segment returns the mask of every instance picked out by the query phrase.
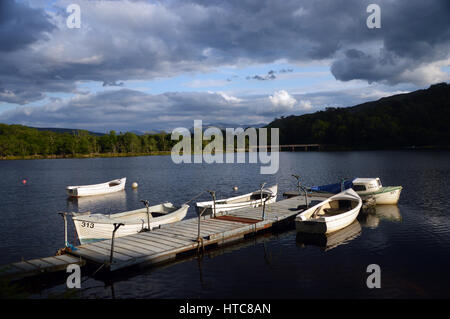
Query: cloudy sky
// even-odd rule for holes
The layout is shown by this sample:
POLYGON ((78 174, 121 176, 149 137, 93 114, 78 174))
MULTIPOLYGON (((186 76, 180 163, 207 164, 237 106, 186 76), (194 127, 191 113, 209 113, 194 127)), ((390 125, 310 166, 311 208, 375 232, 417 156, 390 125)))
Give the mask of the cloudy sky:
POLYGON ((0 122, 43 127, 81 128, 99 132, 137 130, 145 131, 193 126, 194 119, 201 119, 206 123, 224 123, 236 125, 266 124, 276 117, 313 112, 328 107, 344 107, 387 96, 427 87, 431 84, 450 80, 450 1, 338 0, 229 0, 106 1, 94 0, 84 1, 0 0, 0 122), (365 23, 369 14, 365 11, 371 2, 381 7, 381 29, 369 29, 365 23), (81 28, 69 28, 67 7, 74 2, 81 8, 81 28))

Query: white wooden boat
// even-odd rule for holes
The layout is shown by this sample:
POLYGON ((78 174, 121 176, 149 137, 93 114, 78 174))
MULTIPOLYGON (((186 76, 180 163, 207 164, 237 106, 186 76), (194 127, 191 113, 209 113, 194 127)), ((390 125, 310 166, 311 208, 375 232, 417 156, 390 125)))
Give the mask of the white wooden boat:
POLYGON ((311 191, 317 192, 338 193, 343 189, 347 189, 351 188, 355 190, 363 199, 371 197, 375 199, 376 205, 395 205, 398 203, 400 195, 402 190, 402 186, 382 186, 380 178, 356 178, 356 179, 342 183, 337 183, 312 187, 311 186, 311 191))
POLYGON ((114 223, 124 223, 115 233, 115 238, 138 233, 146 229, 151 230, 161 225, 176 222, 181 220, 186 216, 189 205, 184 205, 177 207, 169 202, 148 207, 148 212, 151 214, 147 214, 147 208, 145 208, 119 213, 109 215, 105 214, 91 214, 90 212, 82 213, 72 213, 72 217, 81 245, 89 242, 108 239, 112 239, 112 233, 114 229, 114 223))
POLYGON ((75 197, 90 196, 106 194, 124 190, 126 182, 126 177, 118 179, 103 183, 97 184, 78 186, 67 186, 66 189, 67 195, 71 197, 75 197))
POLYGON ((330 233, 341 229, 351 224, 357 217, 362 206, 362 201, 358 194, 353 189, 349 189, 333 196, 314 206, 297 215, 295 219, 296 227, 297 231, 315 233, 330 233))
MULTIPOLYGON (((265 202, 266 205, 276 202, 277 197, 278 185, 273 186, 262 190, 262 198, 261 195, 261 189, 250 193, 225 199, 216 200, 215 209, 216 207, 216 213, 224 212, 242 208, 247 207, 259 207, 265 202)), ((211 214, 213 211, 214 201, 206 201, 204 202, 197 202, 196 207, 197 213, 202 212, 205 208, 203 215, 211 214)))
POLYGON ((395 205, 398 203, 400 195, 402 190, 402 186, 388 186, 384 187, 381 183, 380 178, 357 178, 352 181, 353 186, 351 187, 361 196, 370 196, 374 197, 377 205, 395 205))

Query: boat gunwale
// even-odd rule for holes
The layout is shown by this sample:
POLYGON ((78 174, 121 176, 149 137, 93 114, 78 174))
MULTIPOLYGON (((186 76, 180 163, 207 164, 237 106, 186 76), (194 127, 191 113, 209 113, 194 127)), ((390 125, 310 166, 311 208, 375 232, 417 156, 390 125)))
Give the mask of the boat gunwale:
MULTIPOLYGON (((262 191, 255 191, 241 195, 224 199, 216 200, 216 209, 221 208, 228 208, 239 207, 245 204, 245 206, 250 205, 256 204, 260 203, 262 199, 244 201, 240 202, 230 203, 223 203, 223 201, 232 201, 240 199, 244 199, 253 195, 259 195, 262 191)), ((263 189, 262 192, 264 194, 269 194, 269 199, 273 198, 277 196, 278 188, 278 183, 268 188, 263 189), (271 190, 277 190, 275 192, 271 190)), ((202 202, 196 202, 196 207, 204 208, 205 207, 209 208, 214 205, 214 201, 206 201, 202 202)))
POLYGON ((352 193, 348 189, 325 200, 312 207, 309 208, 296 216, 295 221, 300 222, 317 223, 321 223, 334 222, 340 219, 346 218, 351 215, 355 213, 356 209, 358 214, 362 206, 362 200, 358 194, 352 189, 352 193), (338 201, 341 200, 347 200, 359 203, 356 206, 345 212, 332 216, 321 216, 317 218, 313 219, 310 217, 305 217, 309 212, 314 211, 318 208, 333 201, 338 201), (353 191, 356 195, 352 194, 353 191))
POLYGON ((398 190, 402 190, 404 188, 401 186, 382 186, 381 188, 376 191, 364 193, 362 193, 360 194, 364 196, 369 195, 373 195, 385 193, 398 190))
MULTIPOLYGON (((111 225, 118 222, 122 222, 126 225, 137 225, 142 223, 142 218, 131 219, 127 220, 123 218, 114 216, 110 218, 97 218, 95 217, 106 215, 102 214, 95 214, 91 215, 86 215, 72 216, 72 221, 82 221, 100 224, 111 225)), ((150 220, 150 224, 155 223, 168 218, 168 216, 174 216, 178 214, 181 214, 184 209, 186 209, 186 214, 190 205, 184 204, 180 206, 173 206, 172 210, 161 216, 153 217, 150 220)), ((135 210, 116 214, 114 215, 129 213, 138 213, 135 211, 144 211, 141 213, 146 213, 146 208, 143 208, 135 210)), ((151 206, 153 207, 163 205, 162 204, 151 206)))
POLYGON ((94 189, 101 188, 107 186, 108 188, 112 188, 120 186, 122 186, 123 183, 126 182, 126 177, 123 177, 123 178, 111 180, 107 182, 96 184, 85 185, 69 186, 66 187, 66 190, 81 189, 91 188, 94 189), (112 186, 109 184, 114 182, 117 182, 117 184, 112 186))

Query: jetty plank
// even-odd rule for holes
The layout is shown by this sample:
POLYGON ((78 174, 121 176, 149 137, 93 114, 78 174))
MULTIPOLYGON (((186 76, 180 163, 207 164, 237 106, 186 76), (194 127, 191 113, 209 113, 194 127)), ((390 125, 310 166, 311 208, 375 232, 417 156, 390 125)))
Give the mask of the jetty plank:
POLYGON ((14 280, 21 279, 46 273, 61 271, 66 269, 68 265, 73 264, 84 265, 85 261, 77 257, 64 255, 65 258, 59 258, 60 256, 49 257, 43 258, 39 258, 28 260, 23 261, 10 264, 0 267, 0 276, 8 278, 14 280))
POLYGON ((152 242, 169 246, 176 247, 180 246, 181 245, 185 245, 190 243, 190 241, 186 240, 181 240, 178 238, 173 237, 168 233, 161 234, 153 233, 141 238, 136 238, 148 242, 152 242))

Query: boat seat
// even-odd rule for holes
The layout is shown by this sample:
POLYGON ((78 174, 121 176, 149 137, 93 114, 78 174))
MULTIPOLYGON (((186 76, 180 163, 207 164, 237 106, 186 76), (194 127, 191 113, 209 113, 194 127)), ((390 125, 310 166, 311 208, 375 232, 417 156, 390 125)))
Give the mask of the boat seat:
POLYGON ((344 212, 344 210, 339 208, 328 208, 324 209, 325 214, 329 216, 331 216, 339 214, 343 212, 344 212))

